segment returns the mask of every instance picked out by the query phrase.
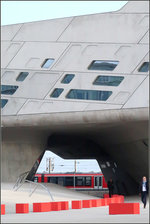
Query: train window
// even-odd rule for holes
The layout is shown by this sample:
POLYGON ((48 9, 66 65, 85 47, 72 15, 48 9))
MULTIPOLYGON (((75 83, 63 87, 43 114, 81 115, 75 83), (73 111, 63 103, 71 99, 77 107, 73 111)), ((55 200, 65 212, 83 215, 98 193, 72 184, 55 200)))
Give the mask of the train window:
POLYGON ((38 182, 38 177, 34 177, 34 182, 38 182))
POLYGON ((91 177, 85 177, 85 186, 91 186, 91 177))
POLYGON ((50 183, 58 184, 58 177, 51 177, 50 179, 50 183))
POLYGON ((73 186, 74 184, 74 178, 72 177, 66 177, 65 180, 65 186, 73 186))
POLYGON ((64 177, 58 177, 58 185, 64 186, 64 177))
POLYGON ((76 186, 83 186, 84 184, 83 185, 84 181, 84 177, 76 177, 75 180, 76 186))
POLYGON ((42 174, 41 177, 41 182, 44 182, 44 174, 42 174))
POLYGON ((99 177, 99 186, 102 186, 102 177, 99 177))
POLYGON ((50 178, 52 177, 47 177, 47 182, 51 183, 50 182, 50 178))

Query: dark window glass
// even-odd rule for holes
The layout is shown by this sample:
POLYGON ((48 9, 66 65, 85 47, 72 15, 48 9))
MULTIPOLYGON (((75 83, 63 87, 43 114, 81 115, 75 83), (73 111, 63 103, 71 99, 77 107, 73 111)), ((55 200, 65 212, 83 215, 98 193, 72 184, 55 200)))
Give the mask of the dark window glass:
POLYGON ((94 100, 105 101, 109 98, 112 93, 112 91, 106 91, 90 90, 83 90, 77 89, 73 89, 71 90, 70 90, 66 97, 66 98, 75 99, 91 100, 94 100))
POLYGON ((84 184, 84 177, 76 177, 75 180, 76 186, 83 186, 84 184))
POLYGON ((110 61, 98 60, 94 60, 90 65, 88 68, 90 70, 98 70, 109 71, 113 71, 116 67, 118 65, 119 61, 110 61))
POLYGON ((102 177, 99 177, 99 186, 102 186, 102 177))
POLYGON ((117 86, 121 83, 124 78, 125 77, 119 76, 98 76, 94 82, 93 84, 96 85, 112 86, 117 86))
POLYGON ((56 184, 58 184, 58 177, 49 177, 48 182, 56 184))
POLYGON ((34 182, 38 182, 38 177, 34 177, 34 182))
POLYGON ((65 186, 74 186, 74 181, 73 177, 66 177, 65 180, 65 186))
POLYGON ((42 65, 41 67, 44 68, 49 68, 52 64, 54 61, 54 59, 46 59, 42 65))
POLYGON ((149 62, 144 62, 141 66, 138 71, 141 72, 148 72, 149 70, 149 62))
POLYGON ((18 88, 18 86, 6 85, 1 85, 1 94, 12 95, 15 93, 18 88))
POLYGON ((64 186, 64 177, 58 177, 58 185, 64 186))
POLYGON ((91 186, 91 177, 86 177, 85 180, 85 186, 91 186))
POLYGON ((6 99, 1 99, 1 108, 2 108, 7 104, 8 100, 6 99))
POLYGON ((41 177, 41 182, 44 182, 44 174, 42 174, 41 177))
POLYGON ((62 81, 60 82, 66 84, 67 84, 71 82, 75 75, 73 74, 66 74, 62 81))
POLYGON ((62 88, 58 88, 54 89, 54 90, 50 96, 50 97, 54 97, 55 98, 59 97, 61 93, 62 93, 64 89, 62 88))
POLYGON ((17 78, 16 81, 24 81, 24 80, 28 75, 30 73, 26 72, 21 72, 17 78))

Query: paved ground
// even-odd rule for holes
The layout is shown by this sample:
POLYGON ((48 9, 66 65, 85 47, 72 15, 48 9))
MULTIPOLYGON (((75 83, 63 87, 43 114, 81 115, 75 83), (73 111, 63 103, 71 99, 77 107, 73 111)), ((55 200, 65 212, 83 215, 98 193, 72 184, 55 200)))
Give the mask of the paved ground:
POLYGON ((55 201, 68 200, 70 204, 70 210, 64 211, 56 211, 41 213, 32 213, 32 202, 40 201, 51 201, 51 199, 48 194, 48 193, 40 189, 35 192, 30 198, 29 195, 29 185, 23 187, 17 192, 15 192, 10 189, 10 185, 2 184, 2 191, 1 195, 2 195, 1 203, 5 203, 7 205, 6 214, 1 216, 1 223, 149 223, 149 203, 147 203, 147 207, 144 209, 139 197, 126 197, 124 202, 140 202, 140 215, 109 215, 108 206, 101 207, 95 208, 85 208, 77 210, 71 210, 71 200, 86 199, 95 198, 92 196, 80 193, 55 185, 49 185, 49 189, 50 189, 55 201), (23 202, 28 202, 30 206, 29 208, 30 212, 27 214, 15 214, 15 203, 20 203, 23 202))

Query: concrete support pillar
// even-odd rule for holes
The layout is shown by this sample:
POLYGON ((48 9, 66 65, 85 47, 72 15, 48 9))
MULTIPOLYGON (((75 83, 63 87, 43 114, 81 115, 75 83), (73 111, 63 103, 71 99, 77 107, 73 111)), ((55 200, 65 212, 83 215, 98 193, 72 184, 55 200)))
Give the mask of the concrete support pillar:
POLYGON ((30 171, 38 157, 39 157, 43 150, 45 150, 46 145, 46 141, 44 136, 41 132, 30 130, 22 130, 17 129, 13 128, 15 129, 3 129, 2 132, 2 139, 1 160, 1 166, 2 182, 15 182, 19 175, 27 171, 30 171))

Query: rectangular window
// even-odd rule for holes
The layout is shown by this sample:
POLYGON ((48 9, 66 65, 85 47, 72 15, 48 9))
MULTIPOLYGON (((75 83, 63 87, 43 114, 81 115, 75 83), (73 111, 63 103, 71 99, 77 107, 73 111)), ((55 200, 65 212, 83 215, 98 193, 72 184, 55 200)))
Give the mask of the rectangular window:
POLYGON ((27 72, 21 72, 16 79, 16 81, 24 81, 26 77, 27 77, 29 73, 27 72))
POLYGON ((149 70, 149 62, 144 62, 141 66, 138 71, 141 72, 148 72, 149 70))
POLYGON ((50 58, 49 59, 45 59, 45 60, 42 65, 41 67, 44 68, 49 68, 52 64, 54 61, 54 59, 50 58))
POLYGON ((76 186, 83 186, 84 184, 84 178, 82 177, 75 177, 75 180, 76 186))
POLYGON ((91 177, 86 177, 85 180, 85 186, 91 186, 91 177))
POLYGON ((49 177, 48 182, 56 184, 58 184, 58 177, 49 177))
POLYGON ((73 99, 89 100, 92 100, 105 101, 109 98, 112 93, 112 91, 91 90, 85 90, 77 89, 74 89, 70 90, 66 97, 66 98, 73 99))
POLYGON ((18 88, 18 86, 6 85, 1 85, 1 94, 9 95, 13 95, 16 91, 18 88))
POLYGON ((54 90, 50 96, 51 97, 58 98, 60 96, 64 89, 62 88, 58 88, 54 89, 54 90))
POLYGON ((65 180, 65 186, 74 186, 74 181, 73 177, 66 177, 65 180))
POLYGON ((114 61, 100 60, 95 60, 89 65, 88 69, 91 70, 96 70, 109 71, 113 71, 116 67, 118 65, 119 61, 114 61))
POLYGON ((95 85, 110 86, 117 86, 121 83, 124 78, 125 77, 119 76, 98 76, 94 82, 93 84, 95 85))
POLYGON ((1 108, 2 108, 7 104, 8 100, 6 99, 1 99, 1 108))
POLYGON ((73 74, 66 74, 62 81, 60 82, 66 84, 67 84, 71 82, 75 75, 73 74))

